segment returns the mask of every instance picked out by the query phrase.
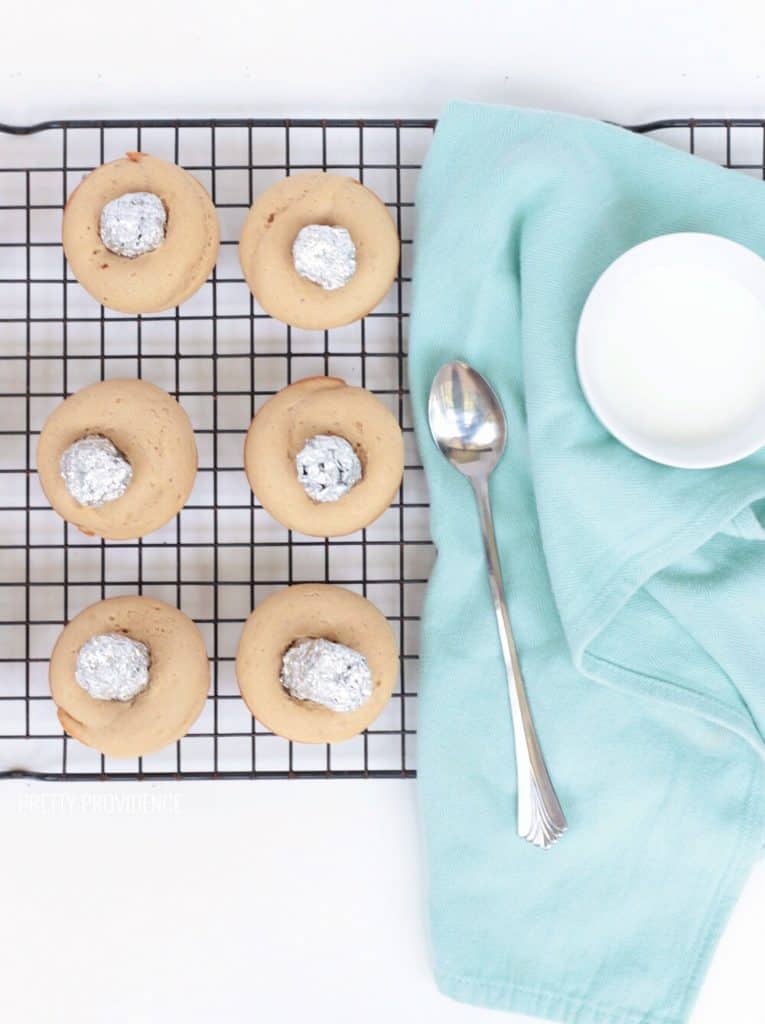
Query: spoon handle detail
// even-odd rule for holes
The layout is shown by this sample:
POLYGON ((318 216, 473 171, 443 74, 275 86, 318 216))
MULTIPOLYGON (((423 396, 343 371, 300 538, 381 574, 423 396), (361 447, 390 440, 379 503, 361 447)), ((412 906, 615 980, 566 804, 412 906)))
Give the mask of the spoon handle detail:
POLYGON ((496 616, 500 643, 505 664, 515 748, 518 802, 517 807, 517 826, 519 836, 544 849, 551 847, 566 830, 567 824, 547 770, 534 725, 514 641, 506 602, 489 495, 488 476, 470 478, 477 501, 491 592, 496 616))

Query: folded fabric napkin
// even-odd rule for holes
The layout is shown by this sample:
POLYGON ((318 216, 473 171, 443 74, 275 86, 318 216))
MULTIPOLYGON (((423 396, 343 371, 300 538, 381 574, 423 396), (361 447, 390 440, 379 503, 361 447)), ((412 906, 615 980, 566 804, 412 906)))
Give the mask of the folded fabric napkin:
POLYGON ((651 236, 676 231, 704 231, 727 236, 765 255, 765 186, 617 127, 551 114, 457 103, 440 120, 418 193, 410 372, 415 424, 431 492, 433 533, 439 553, 426 598, 420 708, 419 789, 429 874, 429 906, 437 982, 456 999, 577 1024, 667 1024, 686 1020, 718 937, 765 836, 765 452, 720 470, 692 471, 661 467, 630 452, 609 435, 587 407, 577 382, 574 355, 577 319, 596 277, 622 252, 651 236), (443 362, 457 358, 470 362, 494 384, 507 412, 510 444, 491 485, 510 612, 537 729, 570 829, 553 849, 543 852, 516 837, 515 778, 508 698, 470 485, 437 453, 428 433, 425 403, 432 378, 443 362))

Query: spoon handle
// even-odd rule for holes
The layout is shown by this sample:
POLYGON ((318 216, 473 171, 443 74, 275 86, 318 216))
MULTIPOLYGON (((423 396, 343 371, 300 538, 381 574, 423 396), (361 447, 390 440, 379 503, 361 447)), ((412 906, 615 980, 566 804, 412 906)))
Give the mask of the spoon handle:
POLYGON ((518 798, 517 813, 518 835, 535 845, 547 849, 555 843, 568 827, 548 773, 533 722, 513 636, 506 602, 489 495, 488 478, 471 478, 478 505, 483 540, 488 569, 489 580, 506 671, 515 747, 518 798))

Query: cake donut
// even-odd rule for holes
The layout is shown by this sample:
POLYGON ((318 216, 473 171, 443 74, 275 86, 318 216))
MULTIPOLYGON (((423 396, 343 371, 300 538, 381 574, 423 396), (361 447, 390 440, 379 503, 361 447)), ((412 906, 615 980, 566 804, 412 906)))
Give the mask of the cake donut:
POLYGON ((163 311, 179 305, 196 292, 207 279, 217 259, 219 247, 219 226, 213 203, 202 185, 181 167, 141 152, 130 152, 124 157, 103 165, 88 174, 69 197, 64 210, 62 236, 65 253, 76 279, 98 302, 111 309, 126 313, 139 314, 163 311))
POLYGON ((364 597, 343 588, 327 584, 304 584, 291 586, 267 597, 250 615, 241 635, 236 658, 236 673, 243 698, 255 718, 273 732, 291 740, 309 743, 341 742, 366 729, 380 713, 393 692, 398 670, 397 646, 390 625, 378 609, 364 597))
POLYGON ((57 640, 50 661, 49 680, 60 723, 68 735, 106 755, 119 758, 138 757, 163 748, 185 735, 204 707, 209 685, 209 664, 202 636, 195 623, 179 610, 156 599, 140 596, 124 596, 107 599, 87 607, 68 623, 57 640))
POLYGON ((197 447, 189 418, 177 401, 157 386, 143 380, 112 380, 98 382, 72 395, 53 411, 43 426, 37 448, 37 465, 40 484, 50 504, 64 519, 87 533, 114 540, 134 539, 156 530, 175 516, 189 498, 197 470, 197 447))
POLYGON ((390 506, 401 483, 404 465, 404 442, 397 420, 378 398, 365 389, 349 386, 339 378, 313 376, 290 385, 269 399, 255 415, 245 440, 244 467, 253 493, 266 510, 283 525, 307 535, 325 537, 347 535, 370 524, 390 506))
POLYGON ((243 274, 256 300, 267 313, 289 325, 309 329, 326 329, 358 321, 382 300, 395 278, 399 261, 399 240, 392 218, 380 198, 354 178, 321 172, 291 175, 270 188, 253 203, 240 236, 239 253, 243 274))

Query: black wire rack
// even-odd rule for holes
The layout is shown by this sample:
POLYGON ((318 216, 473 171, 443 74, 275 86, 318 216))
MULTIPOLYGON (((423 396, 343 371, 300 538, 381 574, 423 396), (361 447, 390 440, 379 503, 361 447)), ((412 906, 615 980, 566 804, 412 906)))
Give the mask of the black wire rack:
MULTIPOLYGON (((0 125, 0 479, 0 776, 69 780, 292 777, 405 777, 414 775, 420 609, 433 555, 428 529, 427 491, 413 436, 406 383, 407 335, 415 184, 435 123, 429 120, 198 120, 64 121, 24 127, 0 125), (295 744, 273 735, 253 719, 240 696, 234 675, 235 646, 246 617, 259 600, 275 589, 305 581, 331 581, 363 593, 385 613, 398 635, 401 674, 393 699, 367 733, 333 747, 295 744), (58 634, 68 620, 94 600, 140 592, 179 606, 201 626, 211 658, 212 680, 205 711, 186 737, 158 754, 127 761, 108 759, 62 734, 49 693, 46 662, 58 634), (148 378, 178 398, 192 418, 200 451, 200 468, 190 501, 174 521, 140 542, 103 542, 64 524, 45 502, 35 472, 35 447, 44 418, 67 395, 96 380, 124 376, 148 378), (242 467, 242 444, 252 416, 267 398, 290 382, 312 374, 334 374, 374 391, 398 417, 407 445, 406 467, 401 492, 388 512, 369 528, 349 537, 321 541, 288 531, 269 518, 249 491, 242 467), (383 303, 357 325, 321 332, 290 329, 269 318, 252 298, 241 276, 236 248, 245 213, 259 193, 289 172, 307 169, 333 170, 358 176, 389 206, 402 240, 400 275, 383 303), (171 313, 135 317, 108 311, 91 299, 70 275, 59 240, 65 199, 87 171, 129 150, 143 150, 187 167, 210 191, 221 223, 222 252, 211 278, 195 296, 171 313)), ((765 178, 765 120, 676 119, 631 126, 731 167, 765 178)))

